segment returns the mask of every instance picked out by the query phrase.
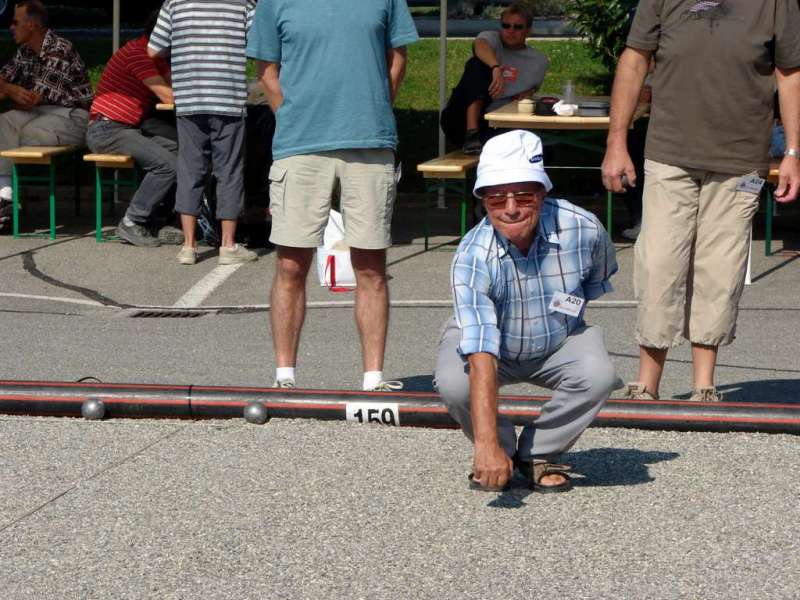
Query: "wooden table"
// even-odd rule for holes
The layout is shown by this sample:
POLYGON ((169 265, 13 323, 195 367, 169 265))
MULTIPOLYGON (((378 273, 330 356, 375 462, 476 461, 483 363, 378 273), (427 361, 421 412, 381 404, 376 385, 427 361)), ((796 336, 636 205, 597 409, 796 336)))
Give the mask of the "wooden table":
MULTIPOLYGON (((606 148, 602 132, 609 129, 610 120, 608 116, 587 117, 583 116, 543 116, 530 113, 522 113, 518 111, 518 102, 514 101, 497 110, 485 114, 485 118, 491 127, 499 129, 529 129, 535 131, 542 141, 543 146, 568 146, 599 155, 601 160, 606 148), (598 142, 598 137, 603 137, 602 142, 598 142)), ((612 192, 606 191, 606 229, 611 233, 613 223, 612 192)), ((547 165, 546 169, 600 170, 600 166, 570 165, 547 165)), ((649 111, 649 105, 640 103, 634 115, 633 121, 643 116, 649 111)), ((608 101, 609 97, 584 97, 577 101, 608 101)))

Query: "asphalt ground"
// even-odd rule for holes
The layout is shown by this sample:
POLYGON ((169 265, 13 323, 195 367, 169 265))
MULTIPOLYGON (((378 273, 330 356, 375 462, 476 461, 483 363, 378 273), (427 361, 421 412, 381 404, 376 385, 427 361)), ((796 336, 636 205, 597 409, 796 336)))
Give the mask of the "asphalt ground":
MULTIPOLYGON (((798 598, 796 575, 800 570, 800 475, 796 466, 796 435, 685 433, 591 428, 564 458, 578 472, 576 490, 556 497, 532 494, 519 485, 504 494, 467 491, 465 475, 471 463, 471 447, 458 431, 370 426, 302 420, 275 420, 262 427, 233 421, 83 420, 0 416, 0 587, 7 598, 334 598, 798 598)), ((228 272, 218 269, 211 248, 193 268, 176 264, 176 247, 141 249, 115 242, 95 244, 88 219, 66 218, 57 240, 0 238, 0 378, 72 381, 89 376, 108 382, 270 386, 274 374, 267 311, 275 253, 265 248, 259 261, 228 272), (137 309, 179 305, 208 309, 196 318, 140 318, 137 309)), ((753 251, 752 280, 742 300, 737 341, 720 353, 719 386, 732 401, 798 402, 800 307, 796 284, 800 263, 792 253, 765 257, 758 231, 753 251)), ((419 203, 401 201, 396 217, 396 246, 388 253, 393 305, 385 373, 414 390, 429 390, 439 328, 450 313, 447 275, 456 223, 455 211, 435 213, 433 249, 423 253, 419 203)), ((360 379, 359 350, 349 294, 333 294, 317 286, 312 273, 297 379, 304 388, 355 389, 360 379)), ((637 348, 632 336, 635 313, 631 283, 632 246, 619 243, 615 292, 588 306, 587 320, 602 327, 622 380, 635 377, 637 348)), ((691 363, 687 346, 671 352, 661 395, 685 398, 691 391, 691 363)), ((542 393, 532 386, 514 386, 509 393, 542 393)), ((30 203, 29 223, 36 222, 36 202, 30 203)), ((796 243, 788 236, 775 245, 796 243)))

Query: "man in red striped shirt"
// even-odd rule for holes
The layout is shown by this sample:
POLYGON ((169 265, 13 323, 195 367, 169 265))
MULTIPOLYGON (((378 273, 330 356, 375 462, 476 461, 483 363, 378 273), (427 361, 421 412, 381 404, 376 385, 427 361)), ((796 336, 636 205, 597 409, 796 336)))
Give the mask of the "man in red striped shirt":
MULTIPOLYGON (((103 71, 90 112, 86 141, 92 152, 130 155, 145 174, 117 228, 117 235, 123 240, 134 245, 152 247, 161 245, 159 239, 154 233, 154 217, 160 205, 166 202, 174 206, 173 188, 176 180, 177 148, 177 135, 175 127, 158 118, 150 116, 156 102, 174 103, 170 80, 169 67, 163 59, 148 57, 146 49, 149 37, 155 24, 155 14, 148 21, 143 35, 127 43, 114 54, 103 71)), ((183 242, 182 238, 165 240, 179 244, 183 242)))

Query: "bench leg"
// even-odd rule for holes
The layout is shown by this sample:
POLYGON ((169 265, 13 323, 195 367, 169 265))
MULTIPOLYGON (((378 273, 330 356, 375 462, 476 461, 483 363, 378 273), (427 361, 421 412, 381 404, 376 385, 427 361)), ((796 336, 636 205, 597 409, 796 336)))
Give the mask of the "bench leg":
POLYGON ((429 247, 430 218, 430 204, 431 184, 426 182, 425 197, 424 220, 423 224, 424 244, 424 250, 427 251, 429 247))
POLYGON ((51 160, 49 167, 49 210, 50 232, 50 239, 55 239, 56 235, 56 226, 55 181, 55 163, 51 160))
POLYGON ((19 192, 18 169, 16 163, 12 163, 12 195, 13 193, 12 203, 13 238, 18 239, 19 237, 19 192))
POLYGON ((606 229, 610 237, 612 235, 613 223, 613 196, 611 191, 606 191, 606 229))
POLYGON ((96 165, 95 170, 95 210, 96 232, 96 242, 99 243, 104 241, 102 226, 102 201, 103 197, 102 184, 102 175, 100 166, 96 165))
POLYGON ((80 191, 81 167, 83 163, 77 152, 73 154, 73 185, 74 187, 73 192, 74 208, 76 217, 80 215, 80 191))

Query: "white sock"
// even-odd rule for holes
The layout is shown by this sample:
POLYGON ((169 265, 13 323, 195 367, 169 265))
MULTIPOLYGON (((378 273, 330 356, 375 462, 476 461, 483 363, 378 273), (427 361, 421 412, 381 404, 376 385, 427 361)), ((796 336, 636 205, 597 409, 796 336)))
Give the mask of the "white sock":
POLYGON ((383 381, 383 371, 369 371, 364 372, 363 376, 362 391, 368 391, 374 389, 377 385, 383 381))
POLYGON ((131 227, 136 224, 126 215, 123 218, 123 223, 127 226, 131 227))
POLYGON ((295 381, 295 367, 276 367, 276 380, 281 381, 288 380, 295 381))
POLYGON ((11 186, 5 185, 0 184, 0 199, 5 200, 10 202, 13 198, 13 190, 11 186))

